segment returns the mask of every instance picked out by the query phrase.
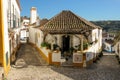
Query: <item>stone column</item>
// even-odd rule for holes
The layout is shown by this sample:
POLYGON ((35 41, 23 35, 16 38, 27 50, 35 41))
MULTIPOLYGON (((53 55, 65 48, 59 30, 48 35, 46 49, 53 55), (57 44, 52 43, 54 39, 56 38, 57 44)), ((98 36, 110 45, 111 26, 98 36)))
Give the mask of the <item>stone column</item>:
POLYGON ((83 51, 83 36, 81 39, 81 51, 83 51))

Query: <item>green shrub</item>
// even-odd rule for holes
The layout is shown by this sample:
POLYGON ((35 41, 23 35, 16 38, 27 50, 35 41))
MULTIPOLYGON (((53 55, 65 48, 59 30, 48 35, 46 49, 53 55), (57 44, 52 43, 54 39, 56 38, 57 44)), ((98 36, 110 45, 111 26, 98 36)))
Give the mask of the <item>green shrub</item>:
POLYGON ((60 47, 56 44, 53 44, 53 50, 56 50, 58 48, 56 47, 60 47))
POLYGON ((46 42, 42 42, 41 45, 41 47, 46 47, 50 49, 51 47, 51 45, 50 44, 46 42))
POLYGON ((88 48, 88 43, 84 43, 83 46, 83 48, 84 50, 88 48))

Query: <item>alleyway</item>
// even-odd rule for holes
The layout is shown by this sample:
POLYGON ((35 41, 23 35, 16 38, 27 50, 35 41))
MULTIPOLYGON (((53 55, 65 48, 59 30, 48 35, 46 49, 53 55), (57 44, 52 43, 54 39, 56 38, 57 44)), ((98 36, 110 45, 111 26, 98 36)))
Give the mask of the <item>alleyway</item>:
POLYGON ((42 59, 41 55, 39 53, 34 47, 29 44, 22 44, 21 47, 18 52, 16 56, 17 56, 17 59, 15 63, 16 68, 17 66, 21 67, 20 66, 26 67, 25 66, 33 65, 34 66, 47 65, 47 63, 43 60, 45 59, 42 59))
POLYGON ((116 55, 112 55, 104 56, 98 61, 89 67, 82 69, 84 68, 80 68, 64 67, 47 66, 39 66, 45 63, 43 59, 41 59, 40 55, 38 59, 37 55, 38 57, 37 52, 32 46, 28 45, 22 45, 22 46, 19 52, 18 59, 20 59, 22 58, 25 62, 27 66, 22 68, 19 68, 11 67, 11 69, 8 75, 8 80, 119 80, 120 78, 120 65, 119 65, 117 60, 115 56, 116 55), (26 57, 30 56, 29 57, 29 58, 26 57))

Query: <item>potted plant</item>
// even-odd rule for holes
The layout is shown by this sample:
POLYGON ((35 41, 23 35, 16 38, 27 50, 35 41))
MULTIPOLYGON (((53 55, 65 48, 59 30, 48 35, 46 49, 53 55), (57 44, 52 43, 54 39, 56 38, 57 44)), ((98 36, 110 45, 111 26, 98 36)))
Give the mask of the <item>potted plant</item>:
POLYGON ((88 48, 88 43, 84 43, 83 46, 83 48, 84 50, 88 48))
POLYGON ((41 45, 41 47, 46 47, 46 49, 50 49, 51 47, 51 45, 50 44, 46 42, 42 42, 41 45))

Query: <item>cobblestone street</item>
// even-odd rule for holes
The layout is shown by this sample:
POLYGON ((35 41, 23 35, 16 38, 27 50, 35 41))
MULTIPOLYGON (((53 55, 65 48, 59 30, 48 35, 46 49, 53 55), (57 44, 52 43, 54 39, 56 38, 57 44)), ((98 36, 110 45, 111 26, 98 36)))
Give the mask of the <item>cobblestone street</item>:
POLYGON ((43 65, 47 65, 47 64, 41 56, 40 54, 39 56, 39 52, 34 48, 36 47, 34 47, 29 44, 22 44, 20 49, 17 54, 17 59, 15 63, 16 66, 23 65, 24 68, 24 65, 28 66, 29 65, 38 66, 43 65))
POLYGON ((43 59, 38 54, 38 53, 35 48, 34 48, 30 45, 26 44, 28 45, 22 45, 22 46, 18 52, 18 56, 17 60, 15 64, 18 65, 22 63, 19 63, 19 62, 21 58, 26 66, 21 68, 18 68, 14 66, 12 66, 7 78, 9 80, 119 80, 120 78, 120 65, 119 65, 117 60, 115 56, 116 55, 105 55, 98 61, 92 65, 86 68, 81 68, 65 67, 60 67, 50 66, 46 66, 47 65, 43 59), (41 66, 42 65, 43 65, 45 66, 41 66))

